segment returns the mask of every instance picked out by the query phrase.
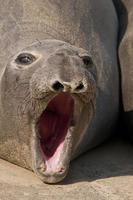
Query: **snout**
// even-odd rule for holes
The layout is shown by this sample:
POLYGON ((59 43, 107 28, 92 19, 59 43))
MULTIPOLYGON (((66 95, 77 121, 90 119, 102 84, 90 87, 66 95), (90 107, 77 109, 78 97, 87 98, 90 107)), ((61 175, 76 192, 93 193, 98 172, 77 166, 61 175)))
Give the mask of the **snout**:
POLYGON ((73 82, 75 81, 69 82, 67 82, 60 80, 57 79, 50 83, 49 87, 51 91, 56 92, 65 92, 76 93, 80 93, 84 92, 86 88, 84 83, 82 82, 84 81, 79 81, 73 82))
POLYGON ((56 92, 57 93, 66 92, 72 94, 79 94, 80 96, 84 95, 88 101, 89 101, 95 92, 96 87, 96 83, 95 76, 94 78, 92 71, 96 70, 92 63, 90 64, 89 60, 88 60, 87 64, 75 51, 70 51, 66 48, 67 49, 61 49, 57 51, 50 55, 49 56, 48 58, 44 60, 42 67, 37 69, 33 75, 31 79, 30 84, 31 94, 33 98, 41 99, 44 98, 49 95, 49 94, 54 96, 56 92), (85 66, 87 65, 92 65, 90 66, 85 66))

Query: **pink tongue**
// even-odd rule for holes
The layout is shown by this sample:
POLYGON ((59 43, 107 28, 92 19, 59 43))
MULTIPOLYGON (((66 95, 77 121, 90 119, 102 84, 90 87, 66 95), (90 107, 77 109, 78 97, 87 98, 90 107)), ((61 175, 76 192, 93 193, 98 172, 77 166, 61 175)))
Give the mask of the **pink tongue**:
POLYGON ((42 114, 38 122, 38 128, 41 139, 40 140, 41 146, 45 156, 50 157, 53 155, 59 145, 64 139, 66 135, 68 128, 69 128, 73 113, 74 106, 74 102, 72 98, 69 94, 65 93, 60 93, 60 94, 55 97, 55 98, 51 100, 44 112, 42 114))

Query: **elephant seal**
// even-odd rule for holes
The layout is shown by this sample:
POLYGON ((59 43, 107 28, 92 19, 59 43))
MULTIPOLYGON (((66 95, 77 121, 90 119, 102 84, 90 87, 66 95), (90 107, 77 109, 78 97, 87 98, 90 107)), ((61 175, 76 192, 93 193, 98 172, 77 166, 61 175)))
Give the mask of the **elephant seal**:
POLYGON ((36 2, 30 1, 15 1, 5 0, 0 8, 0 38, 1 42, 0 49, 0 140, 0 157, 18 165, 34 171, 45 183, 55 183, 60 181, 66 176, 69 166, 70 161, 82 153, 104 141, 111 133, 117 121, 119 109, 119 78, 117 64, 117 56, 116 52, 118 23, 113 3, 109 0, 102 0, 98 1, 94 0, 76 1, 44 1, 40 0, 36 2))
POLYGON ((124 121, 126 124, 126 134, 128 131, 128 135, 133 141, 133 136, 132 132, 133 128, 133 77, 132 79, 133 67, 132 65, 133 61, 133 55, 132 57, 133 51, 133 45, 132 47, 133 39, 133 1, 131 0, 114 0, 114 2, 118 16, 119 20, 119 36, 118 51, 118 55, 120 64, 121 74, 121 85, 122 93, 123 111, 124 111, 123 115, 124 121))
MULTIPOLYGON (((53 182, 59 181, 61 179, 66 175, 72 152, 82 138, 89 122, 94 112, 95 104, 96 86, 95 73, 95 67, 91 59, 85 50, 74 47, 67 43, 52 39, 50 40, 41 41, 41 43, 37 43, 23 50, 10 60, 3 75, 1 85, 2 86, 1 93, 2 94, 1 98, 2 106, 4 111, 3 115, 7 116, 3 122, 4 126, 10 121, 9 126, 11 130, 6 130, 6 133, 11 134, 13 140, 13 133, 15 133, 15 141, 16 139, 16 127, 19 127, 18 140, 22 141, 28 145, 31 143, 31 153, 33 167, 36 172, 44 181, 53 182), (10 122, 15 126, 11 128, 10 122), (10 95, 10 104, 8 104, 9 100, 10 95)), ((16 153, 18 153, 16 148, 16 153)))

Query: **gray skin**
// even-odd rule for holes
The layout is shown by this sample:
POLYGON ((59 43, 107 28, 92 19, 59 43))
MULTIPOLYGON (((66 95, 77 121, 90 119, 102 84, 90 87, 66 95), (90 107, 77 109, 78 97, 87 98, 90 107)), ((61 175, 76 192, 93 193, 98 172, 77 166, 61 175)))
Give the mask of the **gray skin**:
POLYGON ((133 64, 132 66, 133 60, 133 55, 132 57, 133 51, 133 44, 132 46, 133 38, 133 1, 131 0, 113 0, 115 5, 119 20, 119 42, 118 51, 120 64, 122 81, 122 91, 123 103, 124 111, 128 112, 129 111, 133 110, 133 80, 132 76, 133 70, 133 64))
POLYGON ((113 0, 114 2, 119 20, 119 37, 118 50, 118 54, 121 72, 121 85, 122 93, 123 113, 124 119, 126 126, 126 134, 129 133, 128 135, 133 142, 133 139, 133 91, 133 44, 133 1, 131 0, 113 0))
POLYGON ((69 166, 70 161, 82 153, 104 141, 111 133, 117 120, 119 107, 119 81, 116 52, 118 23, 113 3, 109 0, 80 0, 76 1, 68 0, 25 1, 0 0, 1 5, 0 10, 0 78, 0 157, 18 165, 34 171, 44 182, 51 183, 55 183, 60 181, 66 176, 69 166), (47 171, 46 161, 43 157, 40 147, 36 126, 36 122, 46 107, 49 101, 61 92, 67 92, 73 97, 75 105, 74 110, 74 124, 70 126, 67 133, 62 151, 58 156, 54 169, 47 171), (23 53, 27 53, 33 56, 32 62, 25 64, 18 62, 18 57, 23 53), (55 90, 52 85, 57 81, 63 85, 63 89, 55 90), (84 58, 88 58, 89 62, 84 62, 84 58), (79 89, 78 86, 82 83, 83 87, 79 89))

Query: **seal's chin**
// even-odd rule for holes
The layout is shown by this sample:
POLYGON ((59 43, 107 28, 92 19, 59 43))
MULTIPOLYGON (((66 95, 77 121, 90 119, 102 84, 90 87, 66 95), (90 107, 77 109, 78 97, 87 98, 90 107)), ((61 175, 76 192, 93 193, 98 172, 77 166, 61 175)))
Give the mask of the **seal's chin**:
MULTIPOLYGON (((40 144, 41 152, 45 165, 45 173, 52 174, 57 171, 58 165, 60 158, 61 154, 63 151, 64 146, 66 138, 68 134, 69 130, 72 125, 73 121, 74 107, 74 101, 71 95, 67 93, 62 92, 54 97, 48 104, 46 108, 41 115, 38 120, 37 124, 37 128, 39 136, 39 140, 40 144)), ((59 169, 61 173, 63 169, 59 169)))

